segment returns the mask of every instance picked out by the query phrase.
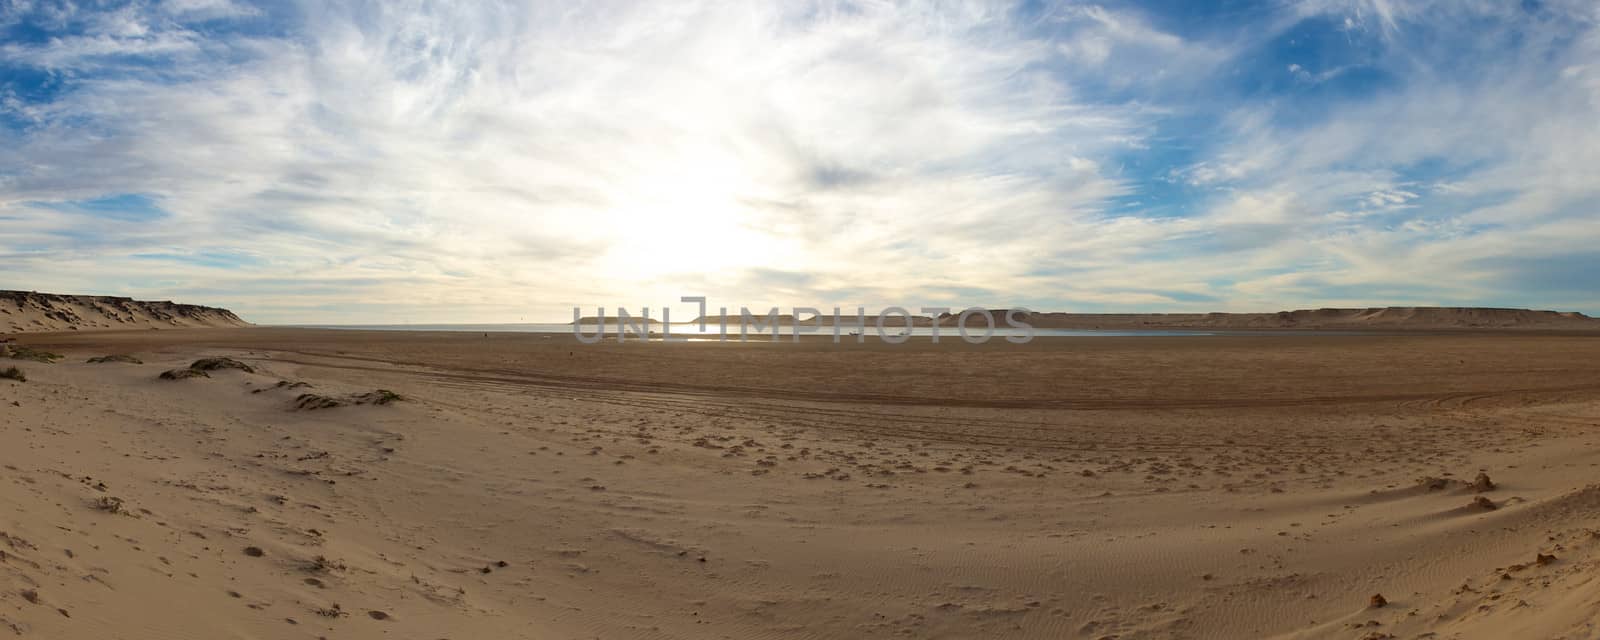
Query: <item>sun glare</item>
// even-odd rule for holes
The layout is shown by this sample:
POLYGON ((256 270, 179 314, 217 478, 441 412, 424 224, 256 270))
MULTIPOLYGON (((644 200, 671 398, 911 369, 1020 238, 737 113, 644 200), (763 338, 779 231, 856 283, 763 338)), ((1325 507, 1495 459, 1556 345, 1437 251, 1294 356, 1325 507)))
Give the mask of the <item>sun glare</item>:
POLYGON ((612 246, 605 259, 606 271, 618 278, 635 278, 676 273, 714 274, 720 270, 774 264, 793 256, 793 242, 759 226, 759 220, 746 203, 751 195, 761 190, 756 180, 723 150, 701 149, 672 158, 661 158, 656 164, 664 169, 642 177, 624 191, 625 197, 602 223, 612 246))

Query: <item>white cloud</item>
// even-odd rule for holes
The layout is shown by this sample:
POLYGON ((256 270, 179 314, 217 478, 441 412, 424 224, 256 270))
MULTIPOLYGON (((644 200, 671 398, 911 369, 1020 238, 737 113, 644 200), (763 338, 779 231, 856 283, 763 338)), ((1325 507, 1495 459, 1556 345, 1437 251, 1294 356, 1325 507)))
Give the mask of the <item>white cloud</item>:
MULTIPOLYGON (((1195 185, 1222 189, 1205 217, 1207 233, 1224 238, 1245 238, 1249 253, 1278 256, 1289 246, 1322 259, 1282 272, 1240 280, 1239 291, 1270 299, 1307 299, 1331 291, 1366 288, 1378 303, 1384 291, 1403 291, 1414 299, 1545 305, 1533 292, 1564 278, 1553 261, 1549 273, 1526 272, 1514 291, 1484 266, 1588 250, 1600 236, 1589 235, 1600 198, 1600 184, 1579 176, 1600 161, 1600 129, 1595 126, 1600 94, 1560 70, 1579 67, 1599 53, 1594 17, 1569 23, 1566 17, 1508 16, 1502 7, 1456 7, 1429 13, 1415 3, 1362 3, 1354 9, 1381 25, 1393 40, 1385 72, 1399 81, 1368 99, 1340 104, 1321 119, 1305 125, 1269 104, 1234 115, 1231 140, 1213 158, 1182 173, 1195 185), (1439 49, 1437 43, 1407 41, 1408 29, 1423 28, 1413 20, 1451 36, 1519 46, 1479 51, 1457 46, 1472 40, 1450 40, 1452 49, 1439 49), (1465 77, 1434 69, 1435 65, 1463 65, 1472 70, 1465 77), (1552 243, 1530 241, 1558 228, 1569 234, 1552 243), (1277 225, 1281 233, 1271 234, 1259 225, 1277 225), (1257 226, 1234 228, 1243 219, 1257 226)), ((1600 289, 1591 289, 1586 310, 1600 309, 1600 289)), ((1322 8, 1335 14, 1350 8, 1322 8)))
MULTIPOLYGON (((0 115, 23 124, 0 133, 0 243, 11 286, 148 295, 228 303, 261 320, 509 320, 563 317, 572 305, 656 305, 699 292, 731 304, 881 305, 958 295, 958 304, 1006 304, 1021 300, 1176 308, 1277 308, 1349 299, 1354 289, 1461 301, 1492 297, 1496 283, 1483 259, 1600 239, 1590 224, 1600 137, 1593 125, 1600 94, 1593 9, 1556 4, 1562 18, 1521 20, 1521 48, 1472 58, 1479 66, 1468 80, 1430 69, 1439 54, 1406 37, 1412 24, 1433 18, 1454 37, 1468 32, 1450 20, 1497 7, 1389 2, 1295 4, 1268 25, 1241 25, 1237 36, 1192 40, 1157 29, 1147 15, 1073 3, 1054 4, 1032 16, 1006 4, 473 3, 306 4, 278 14, 235 2, 182 0, 87 15, 59 6, 47 20, 80 27, 46 42, 0 44, 0 63, 48 71, 69 87, 47 102, 0 94, 0 115), (1235 73, 1242 56, 1309 15, 1383 33, 1393 85, 1309 119, 1276 100, 1217 106, 1210 85, 1235 73), (1155 218, 1117 203, 1148 196, 1127 158, 1172 151, 1155 133, 1162 119, 1212 108, 1225 117, 1216 137, 1156 175, 1193 192, 1198 212, 1155 218), (172 215, 156 221, 105 223, 38 205, 127 193, 146 194, 172 215), (1449 177, 1409 175, 1430 161, 1452 166, 1449 177), (229 23, 269 26, 228 33, 229 23)), ((1345 65, 1314 71, 1304 60, 1276 65, 1322 89, 1348 79, 1345 65)))
MULTIPOLYGON (((1075 100, 1072 89, 1042 66, 1056 53, 1048 43, 1022 33, 1003 8, 974 3, 902 11, 875 5, 856 7, 655 3, 582 7, 512 3, 418 3, 407 6, 307 6, 296 39, 248 41, 231 54, 250 54, 237 66, 210 65, 181 79, 95 76, 52 104, 30 106, 36 125, 0 162, 11 170, 0 205, 42 226, 66 221, 24 202, 74 200, 118 193, 150 193, 173 217, 144 224, 149 232, 90 247, 83 238, 4 233, 0 239, 11 251, 37 246, 84 288, 103 281, 105 264, 135 264, 143 279, 171 289, 237 287, 286 278, 362 282, 321 295, 281 293, 242 302, 252 310, 291 309, 308 301, 503 300, 497 319, 584 304, 674 300, 695 279, 738 301, 762 302, 763 290, 736 290, 740 271, 755 267, 811 274, 814 290, 849 289, 867 271, 881 295, 911 296, 938 264, 943 287, 986 287, 1017 273, 1090 224, 1105 200, 1127 189, 1102 163, 1141 135, 1138 113, 1075 100), (163 247, 255 255, 265 267, 230 269, 120 262, 120 255, 156 252, 163 247)), ((205 61, 202 50, 223 45, 151 13, 108 16, 84 35, 5 49, 11 63, 88 74, 112 55, 205 61)), ((1177 47, 1151 31, 1117 27, 1132 37, 1177 47)), ((164 4, 174 12, 218 10, 219 4, 164 4)))

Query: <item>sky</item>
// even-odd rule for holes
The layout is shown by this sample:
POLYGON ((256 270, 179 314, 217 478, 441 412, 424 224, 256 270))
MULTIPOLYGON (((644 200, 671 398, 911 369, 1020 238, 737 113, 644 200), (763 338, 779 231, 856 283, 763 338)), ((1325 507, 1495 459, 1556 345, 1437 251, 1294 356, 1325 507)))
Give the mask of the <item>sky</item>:
POLYGON ((249 3, 236 0, 57 1, 0 0, 0 288, 126 296, 225 306, 261 324, 570 321, 573 307, 674 307, 683 321, 694 315, 679 296, 707 296, 712 307, 1009 307, 1086 312, 1270 311, 1333 306, 1446 305, 1549 308, 1600 314, 1600 10, 1593 0, 1328 0, 1092 2, 414 1, 249 3))

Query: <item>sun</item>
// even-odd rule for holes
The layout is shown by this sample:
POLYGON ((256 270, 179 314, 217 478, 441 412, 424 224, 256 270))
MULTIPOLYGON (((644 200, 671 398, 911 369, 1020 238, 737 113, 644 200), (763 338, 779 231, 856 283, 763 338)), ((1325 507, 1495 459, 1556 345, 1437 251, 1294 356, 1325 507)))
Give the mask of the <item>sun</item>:
POLYGON ((616 277, 686 273, 708 275, 723 271, 791 264, 798 254, 798 243, 779 231, 759 226, 760 213, 752 209, 750 194, 760 192, 760 185, 739 167, 723 159, 690 157, 681 159, 680 166, 637 179, 625 191, 625 197, 605 215, 607 226, 605 233, 611 247, 605 259, 607 272, 616 277))

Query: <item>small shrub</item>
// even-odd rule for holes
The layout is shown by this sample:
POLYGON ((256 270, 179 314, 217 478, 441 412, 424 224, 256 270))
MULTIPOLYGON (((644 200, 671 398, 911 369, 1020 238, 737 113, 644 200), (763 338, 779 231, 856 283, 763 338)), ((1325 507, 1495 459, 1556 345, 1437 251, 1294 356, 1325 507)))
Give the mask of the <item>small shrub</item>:
POLYGON ((198 360, 190 365, 190 369, 198 371, 214 371, 224 369, 236 369, 241 370, 247 373, 255 373, 254 369, 248 365, 230 358, 220 357, 218 358, 209 358, 198 360))
POLYGON ((296 398, 294 408, 298 410, 312 410, 329 409, 349 405, 386 405, 405 399, 392 391, 379 389, 371 392, 339 397, 333 397, 316 394, 302 394, 296 398))
POLYGON ((403 400, 402 396, 391 391, 383 389, 381 389, 356 397, 357 404, 386 405, 398 401, 403 400))
POLYGON ((24 346, 18 345, 12 345, 10 349, 10 356, 12 359, 33 361, 47 364, 51 364, 65 356, 24 346))
POLYGON ((97 510, 115 514, 123 513, 125 509, 124 501, 120 498, 113 496, 102 496, 93 502, 93 507, 97 510))
POLYGON ((318 555, 303 568, 306 572, 318 574, 327 574, 336 571, 344 572, 347 568, 345 564, 341 562, 328 559, 324 556, 318 555))
POLYGON ((314 394, 302 394, 296 398, 295 404, 295 408, 299 410, 315 410, 332 408, 343 406, 343 403, 336 399, 325 396, 314 394))
POLYGON ((321 616, 329 618, 338 618, 350 615, 347 612, 343 611, 340 605, 336 603, 328 608, 320 608, 316 610, 316 613, 321 616))
POLYGON ((89 358, 86 362, 91 364, 108 363, 118 363, 143 364, 142 360, 129 355, 119 354, 89 358))
POLYGON ((20 382, 26 382, 27 379, 24 373, 19 369, 15 367, 10 367, 0 371, 0 379, 8 379, 20 382))
POLYGON ((160 374, 160 379, 167 380, 182 380, 190 378, 202 377, 209 378, 209 374, 203 371, 192 369, 173 369, 160 374))

